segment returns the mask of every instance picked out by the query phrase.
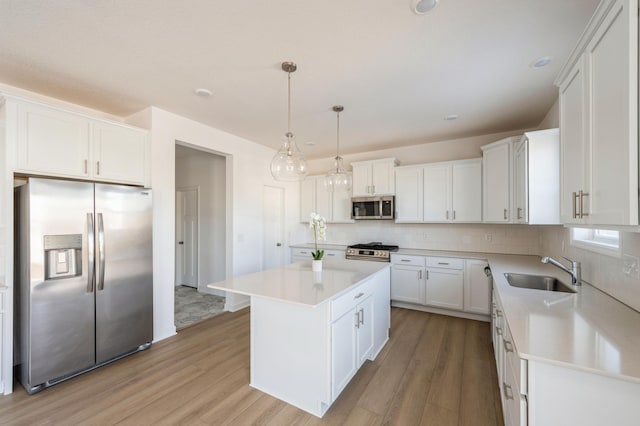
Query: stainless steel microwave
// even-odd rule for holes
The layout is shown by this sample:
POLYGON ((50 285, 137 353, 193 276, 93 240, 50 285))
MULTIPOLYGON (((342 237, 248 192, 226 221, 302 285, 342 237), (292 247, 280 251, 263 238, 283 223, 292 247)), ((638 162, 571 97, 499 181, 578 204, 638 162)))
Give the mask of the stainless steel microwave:
POLYGON ((378 196, 374 197, 353 197, 352 201, 351 218, 355 220, 393 220, 395 209, 394 205, 395 197, 393 196, 378 196))

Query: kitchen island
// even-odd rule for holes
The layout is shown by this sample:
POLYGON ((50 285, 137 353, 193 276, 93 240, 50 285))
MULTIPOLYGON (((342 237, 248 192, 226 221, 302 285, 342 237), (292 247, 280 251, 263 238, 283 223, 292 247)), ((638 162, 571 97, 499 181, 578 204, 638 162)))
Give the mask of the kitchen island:
POLYGON ((207 287, 251 296, 251 386, 321 418, 366 360, 373 360, 387 342, 390 323, 390 264, 381 262, 355 262, 342 259, 325 260, 323 272, 311 272, 311 261, 300 262, 211 284, 207 287))

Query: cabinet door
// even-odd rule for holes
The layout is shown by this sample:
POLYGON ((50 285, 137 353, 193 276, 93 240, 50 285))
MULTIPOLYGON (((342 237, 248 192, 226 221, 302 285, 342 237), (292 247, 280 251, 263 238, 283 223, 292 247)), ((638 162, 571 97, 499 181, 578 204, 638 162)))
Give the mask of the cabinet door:
POLYGON ((590 177, 591 187, 589 191, 590 209, 587 223, 613 225, 638 225, 638 43, 638 11, 637 1, 619 0, 613 5, 589 44, 585 52, 589 76, 588 94, 590 109, 589 126, 591 133, 590 177))
POLYGON ((491 288, 492 282, 491 278, 485 275, 484 269, 487 265, 485 261, 465 260, 464 287, 464 311, 482 314, 489 314, 491 309, 491 288))
MULTIPOLYGON (((561 222, 566 223, 580 223, 581 221, 577 216, 574 194, 581 190, 589 193, 589 189, 584 183, 586 182, 585 169, 587 158, 586 124, 585 120, 586 112, 586 82, 584 68, 584 58, 581 58, 574 67, 566 81, 560 87, 559 93, 560 125, 561 189, 560 193, 561 213, 561 222)), ((588 205, 583 206, 588 210, 588 205)))
POLYGON ((371 168, 370 164, 353 164, 352 167, 353 178, 352 185, 352 190, 353 196, 366 196, 371 195, 371 168))
POLYGON ((420 304, 425 304, 425 291, 424 268, 398 265, 393 265, 391 269, 391 300, 420 304))
POLYGON ((359 368, 365 361, 373 356, 372 352, 374 345, 374 299, 373 295, 371 295, 357 305, 357 310, 359 321, 357 332, 357 368, 359 368))
POLYGON ((481 160, 477 161, 452 165, 452 182, 451 186, 452 192, 452 220, 456 222, 480 222, 482 219, 482 166, 481 160))
POLYGON ((381 162, 373 162, 371 166, 371 171, 372 193, 376 195, 394 195, 395 185, 395 176, 394 172, 395 166, 393 162, 389 161, 383 161, 381 162))
POLYGON ((355 374, 358 368, 357 362, 357 336, 358 314, 355 307, 349 311, 332 323, 331 328, 331 366, 332 400, 335 400, 348 383, 355 374))
POLYGON ((528 223, 527 195, 527 178, 528 174, 527 167, 527 151, 528 141, 525 136, 516 148, 514 156, 514 187, 515 209, 515 221, 519 223, 528 223))
POLYGON ((144 185, 146 173, 147 155, 147 132, 113 124, 100 122, 92 122, 92 161, 90 175, 99 180, 144 185))
POLYGON ((511 142, 505 142, 505 143, 488 149, 483 152, 483 164, 482 168, 483 176, 483 216, 485 222, 509 222, 510 218, 510 168, 511 142))
POLYGON ((333 220, 332 215, 332 193, 328 191, 324 185, 323 177, 314 178, 315 182, 316 206, 316 213, 317 213, 326 219, 327 222, 331 222, 333 220))
POLYGON ((451 191, 451 166, 447 165, 437 165, 435 166, 428 166, 424 167, 424 221, 429 222, 444 222, 449 221, 452 217, 452 212, 450 211, 451 201, 450 197, 451 191))
POLYGON ((396 222, 423 222, 423 171, 422 167, 416 167, 414 168, 399 168, 395 170, 396 197, 395 201, 396 209, 396 222))
POLYGON ((428 305, 459 310, 463 310, 463 271, 458 270, 436 269, 427 269, 426 294, 426 304, 428 305))
POLYGON ((349 223, 354 221, 351 218, 351 191, 335 191, 332 195, 332 222, 337 223, 349 223))
POLYGON ((300 222, 307 223, 309 222, 311 213, 316 211, 315 200, 316 182, 313 177, 308 177, 300 182, 300 222))
POLYGON ((89 120, 84 117, 56 110, 29 104, 18 104, 18 127, 17 131, 18 145, 18 169, 43 174, 85 178, 89 176, 89 120))

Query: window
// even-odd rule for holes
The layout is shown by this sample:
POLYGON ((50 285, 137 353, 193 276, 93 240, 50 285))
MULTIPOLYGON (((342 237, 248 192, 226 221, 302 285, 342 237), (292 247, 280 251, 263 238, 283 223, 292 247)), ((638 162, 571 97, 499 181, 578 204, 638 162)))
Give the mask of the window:
POLYGON ((621 256, 620 231, 600 229, 576 228, 571 228, 571 245, 588 250, 607 255, 619 257, 621 256))

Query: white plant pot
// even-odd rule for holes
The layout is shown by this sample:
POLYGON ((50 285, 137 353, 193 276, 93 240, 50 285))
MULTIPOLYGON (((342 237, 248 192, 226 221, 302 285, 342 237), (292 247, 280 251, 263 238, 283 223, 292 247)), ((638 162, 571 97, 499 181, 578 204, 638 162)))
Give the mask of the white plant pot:
POLYGON ((312 260, 312 271, 315 272, 321 272, 322 270, 322 260, 312 260))

